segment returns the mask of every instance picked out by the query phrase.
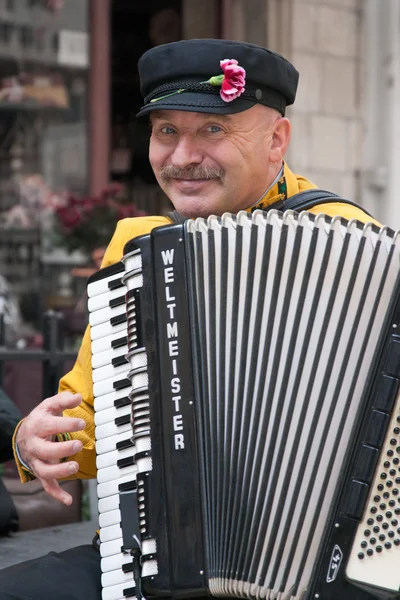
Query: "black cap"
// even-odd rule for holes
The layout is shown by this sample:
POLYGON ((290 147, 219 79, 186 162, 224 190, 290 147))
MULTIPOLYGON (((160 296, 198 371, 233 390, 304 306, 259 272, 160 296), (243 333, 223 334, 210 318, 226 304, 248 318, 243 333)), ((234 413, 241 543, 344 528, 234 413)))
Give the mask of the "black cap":
POLYGON ((144 104, 137 116, 143 116, 154 110, 178 110, 220 114, 231 114, 244 111, 259 103, 277 110, 284 116, 286 106, 294 103, 299 75, 294 66, 280 55, 260 46, 248 43, 213 39, 194 39, 180 41, 158 46, 147 51, 139 60, 138 67, 144 104), (224 75, 220 62, 226 59, 235 59, 246 72, 244 92, 237 98, 229 102, 224 101, 220 95, 221 87, 206 83, 212 76, 224 75))

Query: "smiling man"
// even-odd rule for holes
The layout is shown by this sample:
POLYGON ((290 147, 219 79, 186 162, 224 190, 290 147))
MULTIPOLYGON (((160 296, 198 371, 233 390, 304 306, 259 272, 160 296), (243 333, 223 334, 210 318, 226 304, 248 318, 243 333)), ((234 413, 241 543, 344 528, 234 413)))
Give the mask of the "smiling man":
MULTIPOLYGON (((282 208, 287 200, 300 192, 317 187, 306 179, 293 173, 283 160, 290 142, 291 125, 285 114, 286 107, 294 102, 298 80, 297 70, 284 58, 264 48, 246 43, 220 40, 188 40, 157 47, 147 52, 138 63, 144 103, 138 118, 150 118, 152 133, 150 143, 150 161, 158 182, 180 215, 190 218, 276 207, 282 208)), ((61 502, 68 504, 73 500, 59 487, 58 480, 73 477, 96 478, 90 334, 87 329, 75 367, 60 381, 60 393, 44 401, 19 425, 15 437, 16 458, 22 482, 38 477, 47 492, 61 502)), ((17 600, 26 598, 98 600, 101 596, 100 559, 97 550, 90 545, 53 555, 0 572, 0 598, 17 600)), ((127 241, 169 221, 164 217, 157 216, 123 220, 119 223, 103 260, 103 267, 120 261, 127 241)), ((372 220, 362 209, 335 198, 330 203, 313 206, 311 212, 353 218, 364 222, 372 220)))

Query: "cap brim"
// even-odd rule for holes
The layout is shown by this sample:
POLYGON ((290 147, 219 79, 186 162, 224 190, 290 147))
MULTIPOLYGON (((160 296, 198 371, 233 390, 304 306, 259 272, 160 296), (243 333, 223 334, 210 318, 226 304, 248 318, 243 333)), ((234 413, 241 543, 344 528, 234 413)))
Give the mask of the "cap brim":
POLYGON ((208 94, 196 92, 185 92, 173 95, 167 98, 148 103, 142 107, 136 117, 142 117, 156 110, 175 110, 215 114, 233 114, 245 111, 253 107, 257 102, 248 99, 238 98, 230 102, 226 102, 221 98, 219 94, 208 94))

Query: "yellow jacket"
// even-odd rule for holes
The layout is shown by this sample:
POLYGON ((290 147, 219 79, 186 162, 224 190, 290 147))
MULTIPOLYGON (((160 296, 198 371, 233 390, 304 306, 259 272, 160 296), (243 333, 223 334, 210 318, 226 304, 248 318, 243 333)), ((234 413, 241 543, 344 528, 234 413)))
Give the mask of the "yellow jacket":
MULTIPOLYGON (((84 335, 81 347, 75 364, 72 370, 61 379, 58 391, 69 391, 81 394, 83 399, 81 405, 74 409, 65 411, 63 415, 84 419, 87 425, 85 430, 62 436, 65 440, 72 438, 81 440, 83 444, 82 451, 72 457, 81 465, 78 473, 70 478, 96 478, 96 460, 94 426, 93 392, 91 366, 91 349, 89 325, 84 335)), ((152 229, 170 222, 167 217, 151 217, 129 218, 120 221, 103 259, 102 267, 106 267, 121 260, 124 246, 129 240, 140 235, 149 233, 152 229)), ((282 178, 268 191, 266 195, 255 208, 265 208, 278 201, 292 196, 300 192, 318 187, 306 179, 293 173, 285 163, 282 178)), ((330 216, 339 215, 347 219, 356 219, 365 222, 373 220, 361 210, 354 206, 337 202, 333 202, 314 207, 309 211, 315 214, 324 213, 330 216)), ((34 477, 23 468, 15 454, 20 476, 23 482, 28 481, 34 477)))

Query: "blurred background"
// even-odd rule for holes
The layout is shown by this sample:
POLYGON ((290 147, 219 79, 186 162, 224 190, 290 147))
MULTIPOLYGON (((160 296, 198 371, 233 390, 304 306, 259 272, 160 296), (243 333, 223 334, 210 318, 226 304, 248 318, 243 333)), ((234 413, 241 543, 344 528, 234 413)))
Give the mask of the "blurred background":
MULTIPOLYGON (((321 186, 364 205, 381 222, 400 228, 400 205, 397 199, 400 183, 400 0, 161 0, 0 0, 0 316, 0 384, 24 415, 49 392, 55 393, 57 379, 72 363, 86 324, 85 280, 97 267, 119 217, 163 213, 170 209, 169 201, 157 187, 148 160, 149 126, 134 119, 141 103, 137 70, 137 59, 150 47, 180 39, 210 37, 235 39, 264 45, 290 59, 301 73, 296 105, 287 112, 293 124, 293 136, 287 159, 292 169, 321 186)), ((77 482, 75 512, 45 508, 41 499, 35 514, 19 485, 12 462, 3 466, 4 479, 20 510, 37 517, 19 519, 23 529, 86 518, 85 490, 77 482)), ((42 492, 39 488, 31 492, 37 500, 42 492)))

